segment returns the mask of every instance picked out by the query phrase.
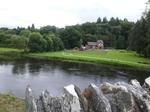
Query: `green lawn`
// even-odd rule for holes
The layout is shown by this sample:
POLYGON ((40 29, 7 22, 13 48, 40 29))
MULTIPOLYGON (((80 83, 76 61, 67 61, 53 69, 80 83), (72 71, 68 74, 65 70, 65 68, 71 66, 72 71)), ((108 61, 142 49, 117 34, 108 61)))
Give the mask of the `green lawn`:
POLYGON ((117 66, 122 67, 126 67, 135 69, 146 70, 150 71, 150 58, 145 58, 140 56, 133 51, 119 50, 94 50, 82 51, 68 50, 56 52, 35 53, 30 53, 26 54, 21 51, 22 50, 7 48, 0 48, 0 59, 23 59, 23 57, 29 58, 42 59, 53 59, 64 60, 75 61, 95 63, 109 65, 117 66))
POLYGON ((37 53, 33 53, 28 55, 29 57, 41 59, 59 59, 64 60, 81 61, 88 62, 99 63, 111 65, 126 67, 135 68, 139 69, 150 70, 150 59, 142 57, 139 56, 139 55, 132 51, 120 50, 97 50, 79 51, 68 50, 66 51, 55 52, 37 53))

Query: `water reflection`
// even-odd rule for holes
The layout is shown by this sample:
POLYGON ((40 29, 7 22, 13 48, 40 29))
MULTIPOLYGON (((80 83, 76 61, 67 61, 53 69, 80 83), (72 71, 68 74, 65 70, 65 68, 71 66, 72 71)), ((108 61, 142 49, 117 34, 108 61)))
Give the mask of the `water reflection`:
POLYGON ((11 92, 18 96, 23 97, 24 97, 24 93, 26 85, 30 84, 33 88, 34 92, 35 90, 36 96, 38 93, 39 95, 42 90, 47 89, 54 95, 59 95, 59 94, 63 87, 69 84, 75 84, 81 88, 82 89, 86 87, 91 83, 96 83, 94 84, 99 85, 103 82, 107 81, 113 83, 119 81, 123 81, 127 82, 132 79, 136 78, 138 80, 142 83, 146 77, 148 77, 149 73, 147 72, 134 71, 124 70, 119 70, 111 67, 107 67, 90 64, 85 64, 68 62, 54 61, 50 61, 30 60, 25 60, 23 61, 14 61, 10 62, 6 61, 0 61, 0 92, 11 92))

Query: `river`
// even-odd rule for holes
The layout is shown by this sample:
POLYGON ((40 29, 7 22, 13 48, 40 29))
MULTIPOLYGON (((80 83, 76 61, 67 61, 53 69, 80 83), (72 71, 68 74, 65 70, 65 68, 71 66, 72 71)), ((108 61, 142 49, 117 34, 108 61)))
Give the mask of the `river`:
POLYGON ((128 82, 129 81, 136 78, 138 80, 142 83, 146 77, 148 77, 149 73, 137 71, 135 70, 124 70, 118 69, 111 67, 105 67, 102 65, 87 64, 79 63, 68 62, 56 61, 52 61, 32 60, 25 60, 21 61, 0 61, 0 93, 10 93, 16 95, 16 96, 24 98, 26 86, 29 84, 33 90, 35 96, 40 95, 42 91, 46 89, 50 91, 51 95, 55 96, 59 96, 64 86, 71 84, 75 84, 76 85, 82 89, 86 87, 91 83, 95 83, 97 86, 104 82, 108 82, 113 83, 120 81, 128 82))

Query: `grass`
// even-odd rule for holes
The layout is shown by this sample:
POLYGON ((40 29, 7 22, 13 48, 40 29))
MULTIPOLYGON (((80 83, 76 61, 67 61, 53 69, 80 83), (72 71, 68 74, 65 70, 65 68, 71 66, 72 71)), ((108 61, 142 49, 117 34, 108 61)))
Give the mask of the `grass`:
POLYGON ((96 50, 80 51, 76 51, 70 50, 68 51, 53 52, 37 53, 33 53, 28 55, 28 57, 40 59, 52 59, 69 60, 76 61, 89 62, 102 64, 111 65, 122 67, 126 67, 135 69, 146 70, 150 71, 150 59, 142 57, 139 56, 139 55, 132 51, 120 50, 96 50))
POLYGON ((6 60, 22 59, 23 57, 23 50, 16 49, 10 48, 0 48, 0 59, 3 60, 1 59, 6 60))
POLYGON ((25 104, 24 100, 14 97, 16 96, 6 95, 0 94, 0 112, 25 112, 25 104))
POLYGON ((54 59, 60 60, 75 61, 87 63, 87 62, 94 63, 109 65, 117 66, 122 67, 126 67, 132 69, 136 69, 150 71, 150 58, 146 58, 139 56, 136 52, 132 51, 122 50, 92 50, 82 51, 68 50, 56 52, 35 53, 29 53, 27 54, 23 53, 23 51, 17 49, 5 48, 0 48, 0 59, 7 59, 5 60, 12 59, 17 59, 30 58, 49 60, 54 59))

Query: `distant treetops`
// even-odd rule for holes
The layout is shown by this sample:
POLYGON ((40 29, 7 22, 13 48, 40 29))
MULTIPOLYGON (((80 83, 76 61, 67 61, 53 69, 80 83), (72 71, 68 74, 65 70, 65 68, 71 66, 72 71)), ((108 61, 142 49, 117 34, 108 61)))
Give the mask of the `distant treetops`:
POLYGON ((32 24, 32 27, 28 29, 20 28, 19 27, 16 29, 7 29, 1 28, 0 31, 0 47, 11 47, 20 49, 24 49, 24 51, 29 52, 39 52, 50 51, 54 51, 63 50, 64 48, 63 42, 62 41, 58 36, 53 33, 43 34, 43 35, 36 29, 35 29, 32 24))

